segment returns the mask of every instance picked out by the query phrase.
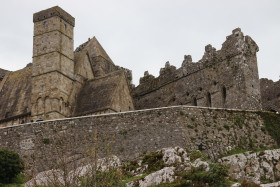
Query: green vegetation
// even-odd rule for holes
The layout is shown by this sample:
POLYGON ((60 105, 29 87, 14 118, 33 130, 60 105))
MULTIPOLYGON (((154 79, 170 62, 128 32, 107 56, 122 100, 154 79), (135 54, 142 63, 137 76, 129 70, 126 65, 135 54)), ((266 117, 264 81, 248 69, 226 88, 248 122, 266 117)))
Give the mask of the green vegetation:
POLYGON ((203 154, 198 150, 193 150, 189 153, 190 161, 192 162, 199 158, 203 158, 203 154))
POLYGON ((216 164, 210 164, 210 169, 209 171, 205 171, 203 168, 203 166, 201 166, 197 168, 192 168, 183 175, 182 178, 187 180, 191 180, 195 183, 207 183, 211 186, 215 185, 216 186, 222 186, 226 185, 226 179, 228 176, 228 166, 224 165, 216 164))
POLYGON ((195 129, 193 128, 195 127, 189 124, 187 124, 187 127, 191 129, 195 129))
POLYGON ((43 139, 42 138, 42 142, 45 144, 49 144, 50 142, 51 141, 47 138, 43 139))
POLYGON ((206 182, 209 186, 229 186, 227 181, 228 173, 228 167, 227 165, 215 164, 210 164, 210 169, 209 171, 205 171, 205 169, 201 166, 197 168, 191 168, 189 171, 176 173, 179 177, 174 181, 175 182, 156 185, 156 187, 195 187, 195 186, 199 187, 206 186, 206 182))
POLYGON ((149 154, 144 156, 143 160, 143 164, 147 164, 148 166, 148 168, 146 170, 147 174, 157 171, 165 167, 165 165, 163 161, 163 153, 161 152, 153 152, 149 154))
POLYGON ((270 183, 274 182, 272 180, 268 179, 267 178, 263 176, 263 178, 262 176, 260 180, 262 184, 270 183))
POLYGON ((0 183, 0 187, 24 187, 24 183, 27 181, 25 176, 23 175, 25 174, 19 174, 8 184, 4 184, 0 183))
MULTIPOLYGON (((269 134, 277 143, 280 147, 280 135, 279 137, 280 131, 280 115, 278 115, 272 112, 257 112, 258 115, 263 119, 264 123, 265 129, 269 134)), ((264 131, 264 129, 261 130, 264 131)))
POLYGON ((234 123, 234 125, 239 126, 237 127, 242 128, 243 125, 245 120, 243 117, 239 116, 235 116, 233 119, 234 123))
POLYGON ((227 130, 229 131, 230 127, 227 125, 222 126, 227 130))
POLYGON ((23 162, 17 153, 5 149, 1 149, 0 152, 0 183, 5 183, 3 184, 11 183, 16 179, 17 175, 19 175, 24 169, 24 164, 23 162))
POLYGON ((250 151, 256 153, 260 152, 260 154, 263 154, 263 151, 268 150, 278 149, 280 147, 267 147, 255 148, 245 149, 242 147, 236 147, 236 148, 229 151, 226 155, 222 155, 221 157, 230 156, 235 154, 239 154, 244 153, 250 151))
POLYGON ((80 178, 81 183, 81 187, 95 186, 99 187, 108 186, 125 186, 122 182, 122 175, 120 171, 111 168, 107 171, 98 171, 96 175, 94 175, 81 179, 80 178))

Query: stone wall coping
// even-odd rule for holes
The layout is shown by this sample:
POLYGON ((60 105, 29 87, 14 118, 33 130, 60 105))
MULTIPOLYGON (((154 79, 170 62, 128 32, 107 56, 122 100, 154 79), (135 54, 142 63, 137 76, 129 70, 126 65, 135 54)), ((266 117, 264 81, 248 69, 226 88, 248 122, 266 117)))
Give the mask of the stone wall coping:
POLYGON ((48 120, 44 121, 36 122, 21 124, 5 127, 0 127, 0 131, 2 129, 6 129, 16 127, 20 127, 32 124, 43 123, 53 122, 58 121, 65 121, 69 120, 82 119, 95 117, 106 116, 111 116, 125 114, 131 113, 135 113, 149 111, 163 110, 166 109, 180 108, 184 109, 185 108, 202 109, 217 110, 231 111, 242 112, 259 112, 256 110, 251 110, 233 109, 223 108, 205 107, 189 106, 183 105, 179 105, 177 106, 163 107, 157 108, 145 109, 141 110, 127 111, 115 113, 110 113, 94 115, 80 116, 78 117, 64 118, 52 120, 48 120))

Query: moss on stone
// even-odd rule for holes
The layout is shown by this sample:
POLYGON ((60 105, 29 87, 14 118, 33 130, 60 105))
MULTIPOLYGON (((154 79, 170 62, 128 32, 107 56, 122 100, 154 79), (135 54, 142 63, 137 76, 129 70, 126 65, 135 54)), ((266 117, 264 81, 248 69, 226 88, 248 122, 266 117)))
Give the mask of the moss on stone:
MULTIPOLYGON (((280 115, 272 112, 257 112, 258 115, 263 119, 264 123, 265 130, 266 130, 273 139, 277 142, 278 146, 280 146, 280 135, 279 137, 280 131, 280 115)), ((262 130, 263 131, 264 131, 263 127, 262 130)))

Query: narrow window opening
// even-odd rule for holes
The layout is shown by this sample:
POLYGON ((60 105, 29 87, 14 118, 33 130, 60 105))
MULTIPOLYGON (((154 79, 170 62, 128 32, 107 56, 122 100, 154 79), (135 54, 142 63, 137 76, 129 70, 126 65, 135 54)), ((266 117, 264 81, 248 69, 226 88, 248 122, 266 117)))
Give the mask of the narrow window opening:
POLYGON ((47 25, 47 21, 44 21, 43 24, 43 25, 46 29, 47 25))
POLYGON ((222 89, 223 103, 223 104, 225 108, 226 98, 226 94, 227 96, 226 89, 224 86, 222 89))
POLYGON ((212 107, 211 99, 211 95, 208 91, 207 96, 207 103, 208 107, 212 107))
POLYGON ((64 25, 64 29, 66 30, 67 29, 67 25, 65 23, 64 25))
POLYGON ((197 99, 195 97, 193 100, 193 105, 196 106, 197 106, 197 99))
POLYGON ((212 83, 215 85, 217 85, 217 82, 215 81, 212 83))

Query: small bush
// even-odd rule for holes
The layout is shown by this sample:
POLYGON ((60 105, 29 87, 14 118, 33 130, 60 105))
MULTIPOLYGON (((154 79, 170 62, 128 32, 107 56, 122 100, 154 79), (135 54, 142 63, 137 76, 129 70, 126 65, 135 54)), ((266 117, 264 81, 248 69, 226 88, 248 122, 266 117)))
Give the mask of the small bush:
POLYGON ((189 153, 190 161, 192 162, 199 158, 202 158, 203 156, 203 154, 198 150, 193 150, 189 153))
POLYGON ((42 138, 42 142, 45 144, 49 144, 50 142, 51 141, 47 138, 43 139, 42 138))
POLYGON ((155 171, 157 171, 165 167, 165 165, 163 161, 163 153, 161 152, 153 152, 149 154, 144 156, 143 160, 143 164, 147 164, 148 166, 148 167, 146 171, 147 173, 151 173, 155 171))
POLYGON ((107 171, 97 171, 96 175, 89 176, 85 178, 81 179, 80 178, 81 183, 80 187, 98 186, 96 187, 113 186, 124 186, 122 183, 122 176, 121 172, 115 169, 110 169, 107 171))
POLYGON ((234 119, 234 125, 238 126, 240 129, 241 129, 244 123, 245 119, 244 118, 239 116, 235 116, 234 119))
POLYGON ((184 173, 182 177, 187 180, 191 180, 194 184, 198 183, 200 184, 204 184, 208 183, 211 186, 226 186, 228 174, 228 166, 220 164, 210 164, 210 169, 209 171, 205 171, 203 167, 204 166, 201 166, 197 168, 193 168, 185 173, 184 173))
POLYGON ((224 125, 224 128, 229 131, 230 127, 228 125, 224 125))
POLYGON ((1 149, 0 152, 0 183, 6 183, 4 184, 11 183, 14 178, 24 170, 24 164, 17 153, 5 149, 1 149))

